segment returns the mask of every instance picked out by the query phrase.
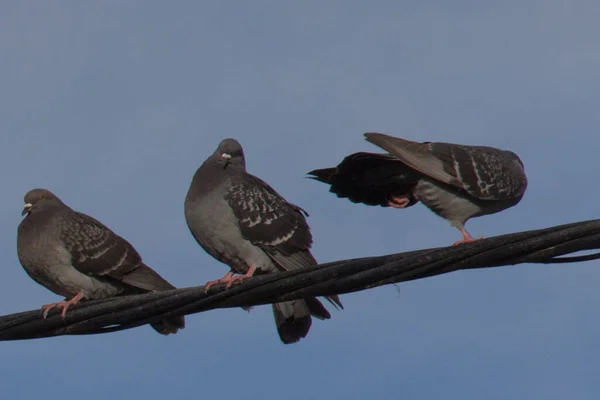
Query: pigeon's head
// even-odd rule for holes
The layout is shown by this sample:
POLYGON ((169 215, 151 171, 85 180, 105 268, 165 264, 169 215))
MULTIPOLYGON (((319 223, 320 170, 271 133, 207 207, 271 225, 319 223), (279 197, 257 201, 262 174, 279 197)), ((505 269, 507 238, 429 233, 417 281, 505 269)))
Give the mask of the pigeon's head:
POLYGON ((21 215, 29 214, 53 207, 57 205, 63 205, 62 201, 50 191, 45 189, 32 189, 24 196, 25 205, 21 215))
POLYGON ((245 168, 245 159, 243 149, 240 143, 236 139, 228 138, 221 141, 214 155, 218 162, 222 164, 223 168, 231 167, 240 167, 245 168))

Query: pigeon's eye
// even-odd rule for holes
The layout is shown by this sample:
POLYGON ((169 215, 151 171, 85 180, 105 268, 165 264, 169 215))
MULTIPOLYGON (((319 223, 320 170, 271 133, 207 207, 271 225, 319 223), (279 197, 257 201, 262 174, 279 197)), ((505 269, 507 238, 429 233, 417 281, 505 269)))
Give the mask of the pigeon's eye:
POLYGON ((42 195, 41 194, 38 198, 38 200, 43 200, 45 197, 42 195))

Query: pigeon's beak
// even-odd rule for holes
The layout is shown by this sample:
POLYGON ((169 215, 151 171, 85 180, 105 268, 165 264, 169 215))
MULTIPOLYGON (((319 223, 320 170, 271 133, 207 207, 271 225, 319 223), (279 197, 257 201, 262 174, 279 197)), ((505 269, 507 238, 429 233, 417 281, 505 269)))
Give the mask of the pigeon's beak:
POLYGON ((223 153, 221 156, 222 160, 223 160, 224 164, 223 168, 226 168, 228 164, 229 164, 232 157, 231 155, 227 153, 223 153))
POLYGON ((30 212, 31 208, 32 208, 32 204, 30 203, 26 203, 23 210, 22 211, 22 216, 30 212))

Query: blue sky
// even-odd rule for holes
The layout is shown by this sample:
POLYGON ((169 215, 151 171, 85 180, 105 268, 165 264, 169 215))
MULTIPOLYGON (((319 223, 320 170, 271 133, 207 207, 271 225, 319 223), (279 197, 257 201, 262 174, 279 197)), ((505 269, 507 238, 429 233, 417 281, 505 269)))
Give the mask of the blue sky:
MULTIPOLYGON (((198 285, 223 275, 228 270, 197 247, 185 224, 182 204, 194 171, 224 137, 236 137, 245 147, 249 171, 268 181, 288 199, 308 209, 315 241, 314 254, 321 262, 452 244, 461 234, 421 205, 405 210, 371 208, 336 199, 324 185, 302 178, 308 170, 337 164, 347 153, 377 149, 362 139, 362 132, 377 131, 411 139, 497 146, 518 152, 525 164, 530 184, 522 203, 506 212, 470 221, 467 227, 474 236, 502 234, 598 217, 600 126, 600 4, 593 1, 418 2, 402 1, 256 1, 168 2, 131 0, 94 2, 10 2, 0 7, 0 166, 3 181, 0 214, 1 314, 37 308, 58 298, 26 277, 16 257, 16 233, 25 192, 33 187, 48 187, 73 208, 92 215, 132 242, 150 265, 177 286, 198 285)), ((598 261, 575 265, 525 265, 488 270, 460 272, 401 285, 399 293, 392 285, 342 297, 346 310, 333 313, 332 321, 315 321, 308 338, 291 347, 279 343, 269 306, 248 313, 238 309, 214 311, 188 317, 186 329, 176 336, 162 337, 147 326, 111 335, 0 343, 2 393, 9 398, 64 398, 65 393, 90 400, 134 396, 150 399, 202 397, 265 399, 375 398, 462 399, 552 398, 596 399, 600 390, 598 378, 600 324, 597 317, 599 266, 598 261)))

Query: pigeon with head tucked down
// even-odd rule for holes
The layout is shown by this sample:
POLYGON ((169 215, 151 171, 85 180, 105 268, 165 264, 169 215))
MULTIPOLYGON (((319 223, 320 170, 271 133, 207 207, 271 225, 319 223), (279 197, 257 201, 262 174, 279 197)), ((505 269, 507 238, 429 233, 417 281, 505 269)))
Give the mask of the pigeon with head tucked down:
POLYGON ((313 170, 309 174, 312 178, 330 185, 330 191, 343 198, 369 205, 391 206, 398 208, 409 207, 420 201, 435 213, 444 218, 461 231, 463 239, 454 244, 458 244, 475 240, 465 228, 465 223, 471 218, 496 213, 518 204, 526 191, 527 181, 522 161, 515 153, 487 146, 472 146, 439 142, 415 142, 378 133, 365 133, 366 140, 386 150, 390 154, 356 153, 346 157, 337 167, 313 170))
MULTIPOLYGON (((185 201, 185 217, 191 233, 203 249, 217 260, 228 265, 231 270, 222 278, 205 284, 207 290, 215 284, 226 283, 228 287, 253 275, 306 268, 318 264, 311 253, 312 237, 303 209, 287 201, 269 185, 257 177, 247 172, 244 153, 241 144, 235 139, 224 139, 215 151, 199 168, 194 176, 185 201)), ((330 314, 320 301, 313 297, 273 304, 273 312, 280 339, 285 343, 295 343, 308 334, 312 321, 311 316, 321 319, 330 319, 330 314)), ((341 309, 342 305, 337 296, 328 296, 328 300, 341 309)))
MULTIPOLYGON (((52 308, 62 309, 62 316, 65 317, 69 307, 76 304, 83 299, 100 299, 123 295, 170 290, 176 288, 143 263, 141 257, 131 244, 95 219, 85 214, 73 210, 50 191, 43 189, 33 189, 25 195, 25 207, 22 214, 26 216, 18 226, 17 247, 19 260, 27 273, 33 280, 57 294, 65 297, 64 301, 42 306, 44 319, 52 308)), ((186 325, 183 317, 166 316, 150 324, 158 333, 165 334, 175 333, 186 325)))

